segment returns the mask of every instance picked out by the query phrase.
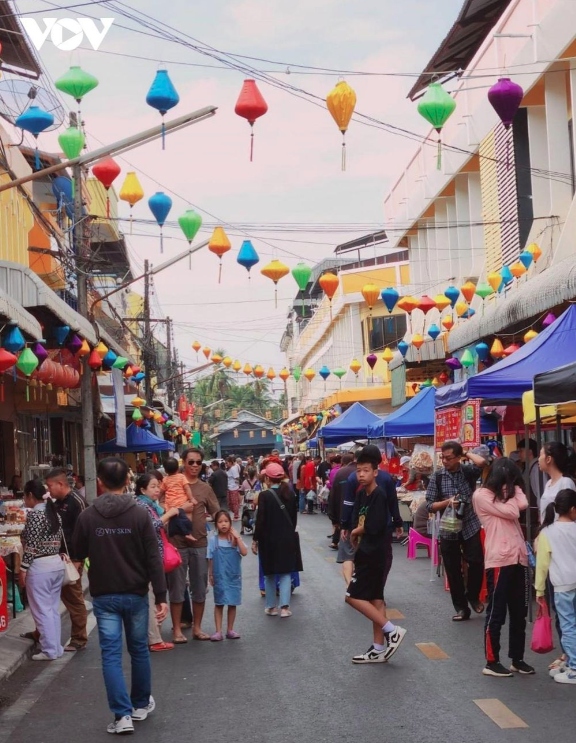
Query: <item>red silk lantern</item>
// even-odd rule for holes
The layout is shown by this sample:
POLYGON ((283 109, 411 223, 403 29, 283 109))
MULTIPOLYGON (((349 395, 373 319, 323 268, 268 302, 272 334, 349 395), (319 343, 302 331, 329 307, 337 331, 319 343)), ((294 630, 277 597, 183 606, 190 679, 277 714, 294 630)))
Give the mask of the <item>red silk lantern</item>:
POLYGON ((89 355, 87 363, 90 368, 95 372, 99 370, 102 366, 102 359, 100 355, 95 348, 89 355))
MULTIPOLYGON (((16 356, 5 349, 0 347, 0 371, 2 374, 6 371, 14 366, 18 360, 16 356)), ((4 381, 3 376, 0 380, 0 402, 4 402, 4 381)))
POLYGON ((268 107, 256 84, 255 80, 247 78, 244 82, 239 96, 235 106, 235 113, 240 116, 246 119, 250 125, 251 129, 250 162, 253 160, 253 151, 254 137, 253 126, 257 118, 262 116, 267 113, 268 107))
POLYGON ((420 299, 418 304, 418 308, 426 315, 429 311, 437 307, 436 302, 432 298, 427 295, 423 295, 420 299))
POLYGON ((112 185, 113 181, 117 178, 121 171, 120 167, 110 156, 96 163, 92 168, 92 173, 106 189, 106 217, 110 218, 110 206, 108 193, 109 189, 112 185))

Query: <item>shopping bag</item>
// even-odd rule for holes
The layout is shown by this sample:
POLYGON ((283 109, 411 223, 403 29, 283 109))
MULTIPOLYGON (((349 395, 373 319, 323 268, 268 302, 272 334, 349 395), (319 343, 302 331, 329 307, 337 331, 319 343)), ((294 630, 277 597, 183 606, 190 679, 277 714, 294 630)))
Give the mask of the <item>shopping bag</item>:
POLYGON ((552 651, 554 647, 552 628, 552 623, 547 603, 540 603, 539 601, 538 606, 537 617, 534 623, 531 642, 531 650, 540 654, 544 654, 552 651))
POLYGON ((441 518, 439 528, 439 533, 440 537, 455 537, 462 529, 462 520, 457 518, 456 511, 453 506, 448 506, 445 510, 441 518))
POLYGON ((68 555, 69 554, 61 554, 60 556, 64 564, 64 574, 63 581, 62 585, 65 586, 77 582, 80 578, 80 574, 68 555))
POLYGON ((165 573, 170 573, 182 564, 182 559, 179 552, 168 540, 164 529, 161 530, 161 535, 163 543, 164 552, 163 563, 165 573))

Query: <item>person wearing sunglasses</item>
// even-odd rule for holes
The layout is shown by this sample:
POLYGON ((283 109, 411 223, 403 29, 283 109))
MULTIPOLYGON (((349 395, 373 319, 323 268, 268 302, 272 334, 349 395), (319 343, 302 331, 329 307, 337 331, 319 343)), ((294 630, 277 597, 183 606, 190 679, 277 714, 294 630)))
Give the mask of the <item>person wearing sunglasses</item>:
POLYGON ((167 575, 174 644, 185 644, 187 640, 181 629, 182 612, 188 577, 192 602, 193 624, 193 639, 209 641, 211 636, 202 631, 202 625, 208 580, 207 545, 207 535, 206 522, 208 514, 213 517, 220 509, 218 500, 210 485, 200 479, 203 462, 203 452, 195 447, 182 451, 183 471, 197 504, 188 504, 184 509, 192 512, 192 535, 196 540, 192 546, 183 536, 175 536, 170 538, 171 543, 178 549, 182 558, 182 565, 167 575))

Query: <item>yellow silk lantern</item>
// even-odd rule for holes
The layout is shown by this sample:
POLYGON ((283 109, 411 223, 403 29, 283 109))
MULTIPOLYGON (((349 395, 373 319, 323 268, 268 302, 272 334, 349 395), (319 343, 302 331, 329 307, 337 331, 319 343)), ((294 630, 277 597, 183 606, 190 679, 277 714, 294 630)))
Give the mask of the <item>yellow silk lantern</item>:
POLYGON ((267 378, 271 381, 273 381, 276 377, 276 375, 275 370, 271 367, 270 367, 266 375, 267 378))
POLYGON ((222 360, 222 364, 227 368, 229 368, 232 364, 232 360, 229 356, 225 356, 222 360))
POLYGON ((102 341, 100 341, 95 348, 96 353, 97 352, 101 359, 103 359, 106 354, 107 354, 109 349, 108 348, 102 341))
POLYGON ((131 401, 131 405, 136 408, 140 408, 141 407, 145 404, 145 400, 137 396, 131 401))
POLYGON ((232 365, 233 372, 234 371, 238 373, 241 369, 242 368, 241 363, 237 360, 235 360, 232 365))
POLYGON ((532 243, 526 248, 527 252, 531 253, 534 263, 536 263, 542 255, 542 251, 536 243, 532 243))
POLYGON ((487 282, 495 292, 497 292, 502 283, 502 275, 498 272, 490 272, 487 277, 487 282))
POLYGON ((390 348, 386 347, 382 355, 382 359, 387 363, 389 363, 393 360, 394 356, 394 354, 390 348))
POLYGON ((142 187, 135 172, 131 171, 126 174, 125 179, 119 193, 119 198, 129 204, 130 208, 130 232, 132 235, 132 209, 134 205, 144 197, 144 192, 142 187))
POLYGON ((285 384, 288 378, 289 378, 290 374, 289 370, 287 368, 284 368, 279 372, 279 376, 281 380, 282 380, 285 384))
POLYGON ((362 365, 357 359, 353 359, 349 367, 352 372, 357 376, 362 367, 362 365))
POLYGON ((345 134, 347 130, 356 105, 356 92, 344 81, 339 81, 333 89, 328 94, 326 98, 327 107, 342 134, 342 171, 346 171, 346 151, 345 134))
POLYGON ((211 237, 207 248, 213 253, 219 257, 219 268, 218 283, 221 283, 222 261, 223 255, 231 249, 231 244, 223 227, 219 226, 216 226, 211 237))
POLYGON ((90 347, 86 339, 82 340, 82 344, 76 355, 80 358, 82 358, 89 355, 90 353, 90 347))
POLYGON ((254 368, 253 373, 256 378, 259 379, 263 377, 265 372, 264 371, 263 367, 260 365, 256 365, 254 368))
POLYGON ((441 312, 448 307, 451 303, 449 299, 443 294, 436 294, 433 299, 438 310, 441 312))
POLYGON ((442 326, 448 331, 450 331, 454 325, 454 323, 452 315, 447 315, 449 316, 444 317, 441 322, 442 326))
POLYGON ((502 358, 505 354, 503 345, 499 339, 495 339, 490 349, 490 354, 494 359, 498 359, 502 358))
POLYGON ((532 340, 538 336, 538 333, 532 329, 529 329, 525 334, 523 338, 525 343, 527 343, 532 340))
POLYGON ((217 353, 214 353, 211 358, 212 363, 216 364, 214 365, 218 365, 222 362, 223 358, 223 357, 217 353))
POLYGON ((274 284, 275 300, 275 306, 277 309, 277 284, 279 280, 288 274, 290 269, 278 259, 274 259, 261 269, 261 274, 272 280, 274 284))
POLYGON ((455 309, 458 317, 462 317, 468 310, 469 309, 467 303, 463 302, 457 302, 455 306, 455 309))
POLYGON ((380 296, 380 291, 374 284, 370 283, 363 286, 361 291, 365 301, 368 305, 370 312, 378 300, 380 296))
POLYGON ((252 366, 248 363, 246 363, 242 371, 246 376, 250 376, 253 372, 253 370, 252 366))
POLYGON ((304 371, 304 375, 306 379, 310 382, 311 382, 316 375, 316 373, 313 369, 309 368, 304 371))
POLYGON ((420 334, 414 334, 411 339, 411 343, 417 350, 417 359, 419 363, 421 359, 420 352, 421 347, 424 343, 424 337, 420 334))
POLYGON ((201 348, 201 343, 197 342, 199 341, 195 341, 192 343, 192 347, 193 349, 196 353, 196 355, 201 348))

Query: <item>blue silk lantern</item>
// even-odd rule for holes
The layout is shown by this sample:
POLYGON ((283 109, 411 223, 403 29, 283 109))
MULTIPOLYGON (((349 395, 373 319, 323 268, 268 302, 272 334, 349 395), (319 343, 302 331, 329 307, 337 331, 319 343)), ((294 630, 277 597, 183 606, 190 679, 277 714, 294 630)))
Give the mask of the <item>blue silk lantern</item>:
POLYGON ((250 240, 244 240, 239 251, 237 258, 237 262, 247 269, 250 280, 250 269, 259 262, 259 257, 253 245, 250 240))
POLYGON ((508 266, 504 266, 501 270, 500 272, 504 286, 508 284, 514 280, 514 278, 508 266))
POLYGON ((15 354, 25 347, 25 340, 23 334, 17 326, 13 325, 8 328, 3 340, 2 347, 11 353, 15 354))
POLYGON ((110 348, 105 355, 102 360, 102 365, 110 370, 114 364, 117 358, 117 354, 113 351, 110 348))
POLYGON ((397 346, 398 352, 399 350, 402 355, 405 359, 407 353, 409 349, 409 344, 404 341, 405 340, 400 340, 397 346))
POLYGON ((387 309, 391 314, 399 299, 399 294, 393 287, 389 287, 381 290, 381 298, 387 309))
POLYGON ((468 308, 461 316, 462 319, 469 319, 475 315, 476 311, 472 308, 468 308))
POLYGON ((66 325, 60 326, 55 327, 53 332, 58 346, 62 347, 64 344, 70 332, 70 327, 66 325))
POLYGON ((52 183, 52 191, 57 200, 57 204, 59 211, 63 207, 69 219, 73 220, 74 216, 74 207, 73 186, 70 178, 63 176, 57 176, 52 183))
POLYGON ((324 381, 330 376, 331 372, 327 365, 323 365, 319 371, 318 374, 322 377, 324 381))
POLYGON ((533 255, 529 251, 525 250, 519 254, 519 259, 526 269, 528 270, 533 260, 533 255))
POLYGON ((475 350, 479 360, 482 362, 486 361, 488 358, 490 349, 488 345, 484 342, 480 342, 475 346, 475 350))
POLYGON ((163 192, 157 192, 148 199, 148 205, 160 228, 160 252, 163 253, 163 226, 172 207, 172 199, 163 192))
POLYGON ((435 324, 431 324, 427 331, 428 336, 430 337, 435 341, 441 333, 441 331, 439 327, 435 324))
POLYGON ((139 384, 144 378, 145 376, 144 372, 138 372, 137 374, 133 375, 132 379, 135 383, 139 384))
POLYGON ((444 292, 444 294, 450 302, 453 309, 458 299, 460 294, 460 290, 455 286, 451 285, 444 292))
MULTIPOLYGON (((23 113, 19 115, 15 121, 16 126, 32 134, 36 140, 39 134, 54 124, 54 116, 50 113, 42 109, 36 105, 30 105, 23 113)), ((35 170, 40 170, 41 166, 38 148, 36 141, 35 156, 35 170)))
POLYGON ((146 96, 146 103, 159 111, 162 117, 162 149, 165 149, 165 129, 164 116, 168 111, 179 103, 179 96, 169 77, 167 70, 161 69, 156 72, 155 78, 146 96))

